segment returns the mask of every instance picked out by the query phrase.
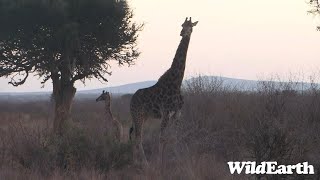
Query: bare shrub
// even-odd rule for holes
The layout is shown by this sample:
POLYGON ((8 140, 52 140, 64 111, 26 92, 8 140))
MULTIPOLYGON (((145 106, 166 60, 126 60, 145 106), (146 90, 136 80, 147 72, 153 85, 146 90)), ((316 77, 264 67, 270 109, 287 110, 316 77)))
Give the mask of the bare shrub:
POLYGON ((48 129, 40 129, 37 131, 34 129, 26 127, 20 123, 17 125, 12 125, 9 130, 6 138, 4 138, 6 142, 6 155, 9 160, 9 163, 17 167, 25 168, 32 171, 36 171, 42 175, 51 175, 56 170, 70 172, 80 171, 84 169, 95 169, 101 171, 106 172, 112 169, 116 169, 121 168, 130 164, 132 159, 131 150, 131 144, 123 143, 117 143, 105 136, 91 134, 74 126, 68 130, 66 134, 62 136, 58 136, 53 134, 48 134, 48 129))
MULTIPOLYGON (((104 118, 104 106, 89 98, 85 99, 78 98, 74 103, 73 122, 65 136, 59 138, 47 133, 51 127, 51 115, 48 111, 50 103, 45 101, 31 104, 0 103, 1 126, 0 131, 0 179, 20 179, 24 177, 31 179, 76 179, 80 178, 89 179, 240 179, 315 179, 319 178, 320 165, 319 161, 320 147, 320 91, 316 81, 311 79, 309 84, 301 83, 292 79, 284 82, 279 79, 273 79, 259 82, 255 90, 241 90, 223 82, 222 78, 214 78, 199 76, 186 82, 183 88, 184 104, 181 117, 170 123, 167 133, 168 142, 164 154, 164 165, 157 164, 160 121, 151 119, 145 123, 144 142, 145 153, 150 164, 149 168, 144 171, 138 170, 131 166, 131 143, 116 144, 106 136, 102 125, 104 118), (230 175, 227 161, 249 161, 277 161, 284 164, 294 164, 307 161, 315 166, 317 175, 313 176, 273 176, 269 177, 240 175, 230 175)), ((112 103, 112 111, 115 117, 123 123, 126 132, 131 125, 131 117, 129 111, 130 95, 114 97, 112 103)))

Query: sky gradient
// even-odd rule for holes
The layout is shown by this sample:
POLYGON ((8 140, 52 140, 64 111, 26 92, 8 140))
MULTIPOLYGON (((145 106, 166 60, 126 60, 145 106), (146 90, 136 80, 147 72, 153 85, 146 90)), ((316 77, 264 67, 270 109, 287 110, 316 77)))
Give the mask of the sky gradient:
MULTIPOLYGON (((198 74, 213 75, 245 79, 263 79, 275 74, 285 77, 290 73, 308 76, 319 71, 320 63, 320 32, 316 31, 319 20, 306 12, 310 9, 305 0, 215 0, 128 0, 135 13, 135 21, 145 23, 144 30, 139 34, 138 47, 142 53, 133 67, 119 67, 114 63, 112 69, 113 74, 108 78, 110 82, 103 84, 95 80, 86 82, 86 87, 80 83, 75 84, 77 89, 91 89, 149 80, 156 80, 169 68, 180 40, 181 25, 187 16, 199 21, 198 25, 194 28, 188 53, 185 78, 198 74)), ((44 91, 51 90, 50 80, 43 89, 37 77, 27 79, 26 84, 17 88, 8 84, 8 79, 0 78, 0 92, 25 91, 44 91)))

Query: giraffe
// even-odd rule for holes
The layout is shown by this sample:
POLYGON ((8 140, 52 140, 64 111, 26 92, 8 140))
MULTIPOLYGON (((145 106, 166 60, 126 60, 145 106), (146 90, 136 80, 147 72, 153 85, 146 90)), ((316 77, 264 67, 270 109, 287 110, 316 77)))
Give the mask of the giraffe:
POLYGON ((170 119, 175 118, 180 115, 180 113, 183 103, 183 98, 181 94, 181 86, 184 75, 187 52, 193 27, 197 25, 198 21, 193 23, 190 16, 190 21, 187 17, 182 25, 182 30, 180 34, 182 37, 171 66, 158 80, 156 84, 147 88, 137 90, 132 97, 130 104, 130 108, 133 124, 130 130, 130 140, 132 132, 135 132, 134 147, 134 158, 135 162, 141 162, 146 166, 148 163, 145 156, 142 144, 143 129, 144 121, 149 118, 162 119, 160 128, 159 147, 159 159, 162 164, 162 156, 165 143, 164 132, 170 119))
POLYGON ((101 95, 96 99, 96 102, 103 101, 105 102, 106 123, 106 127, 108 136, 112 138, 118 142, 122 142, 123 134, 123 129, 121 124, 118 120, 113 117, 111 110, 111 100, 110 93, 106 91, 107 92, 103 91, 101 95))

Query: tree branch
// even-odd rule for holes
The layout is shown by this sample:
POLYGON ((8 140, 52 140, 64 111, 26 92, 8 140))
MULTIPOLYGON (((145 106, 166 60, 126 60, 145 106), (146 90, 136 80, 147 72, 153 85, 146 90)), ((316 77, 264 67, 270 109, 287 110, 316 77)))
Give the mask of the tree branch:
POLYGON ((25 77, 21 80, 21 79, 17 82, 14 78, 15 76, 12 78, 11 79, 10 83, 9 81, 8 84, 12 84, 14 86, 18 86, 24 84, 29 75, 29 73, 26 69, 25 73, 26 73, 25 77))

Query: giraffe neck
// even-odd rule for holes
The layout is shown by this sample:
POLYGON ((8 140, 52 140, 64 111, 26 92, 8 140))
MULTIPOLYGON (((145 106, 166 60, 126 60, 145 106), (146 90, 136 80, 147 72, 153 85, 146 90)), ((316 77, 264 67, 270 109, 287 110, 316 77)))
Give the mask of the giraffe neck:
POLYGON ((105 109, 106 115, 108 119, 106 120, 113 120, 113 116, 111 112, 111 107, 110 102, 105 101, 105 109))
POLYGON ((187 36, 182 38, 179 45, 172 63, 170 69, 175 70, 178 72, 182 73, 182 77, 184 73, 186 60, 188 48, 190 40, 190 35, 189 37, 187 36))
POLYGON ((184 75, 187 52, 190 40, 190 37, 183 37, 181 40, 179 45, 172 63, 170 68, 160 77, 157 84, 161 86, 170 86, 174 85, 176 88, 180 88, 181 86, 184 75))

